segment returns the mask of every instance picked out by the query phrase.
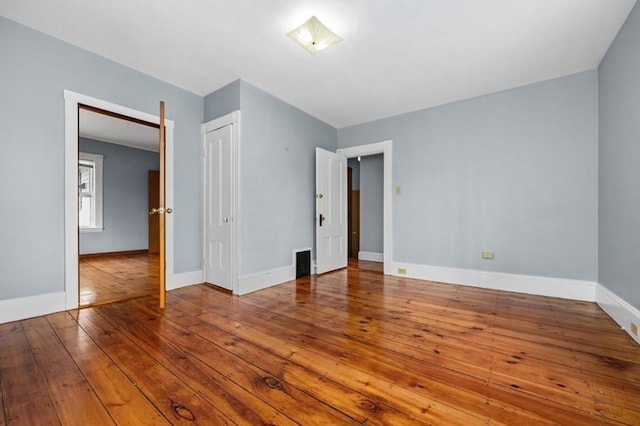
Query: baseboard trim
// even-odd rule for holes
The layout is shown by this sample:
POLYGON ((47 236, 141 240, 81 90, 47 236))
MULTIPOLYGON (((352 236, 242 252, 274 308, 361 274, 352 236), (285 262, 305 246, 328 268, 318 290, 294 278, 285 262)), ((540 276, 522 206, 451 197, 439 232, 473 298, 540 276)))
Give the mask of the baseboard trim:
POLYGON ((118 251, 113 252, 91 253, 82 253, 78 255, 80 259, 88 258, 103 257, 119 256, 130 255, 136 255, 149 254, 149 251, 146 249, 142 249, 138 250, 134 250, 118 251))
POLYGON ((240 277, 239 282, 239 288, 238 295, 242 295, 276 285, 295 280, 295 266, 291 265, 260 272, 252 274, 248 274, 240 277))
POLYGON ((633 339, 640 345, 640 335, 636 335, 632 333, 630 328, 631 322, 633 322, 640 327, 640 311, 632 306, 623 299, 601 284, 599 282, 596 286, 596 303, 633 339))
POLYGON ((0 323, 10 322, 58 312, 65 310, 65 292, 58 292, 25 297, 4 300, 0 300, 0 323))
POLYGON ((595 301, 595 282, 560 278, 525 275, 476 270, 423 265, 394 262, 391 268, 385 267, 385 273, 391 272, 390 275, 446 283, 454 284, 537 295, 593 302, 595 301), (398 273, 399 268, 403 268, 407 272, 403 274, 398 273))
POLYGON ((184 272, 186 273, 173 274, 172 279, 168 282, 166 288, 168 291, 192 285, 203 284, 203 270, 196 270, 198 271, 184 272))
POLYGON ((360 260, 378 262, 382 262, 384 261, 384 257, 383 253, 371 252, 363 251, 359 251, 358 254, 358 259, 360 260))

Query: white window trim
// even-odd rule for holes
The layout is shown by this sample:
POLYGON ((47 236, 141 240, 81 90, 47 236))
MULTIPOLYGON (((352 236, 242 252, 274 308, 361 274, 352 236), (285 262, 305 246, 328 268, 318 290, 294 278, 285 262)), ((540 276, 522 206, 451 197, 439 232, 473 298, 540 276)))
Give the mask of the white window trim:
POLYGON ((80 152, 79 155, 79 160, 93 161, 94 165, 94 192, 95 214, 95 222, 93 227, 79 227, 80 233, 93 232, 103 232, 103 155, 90 153, 80 152))

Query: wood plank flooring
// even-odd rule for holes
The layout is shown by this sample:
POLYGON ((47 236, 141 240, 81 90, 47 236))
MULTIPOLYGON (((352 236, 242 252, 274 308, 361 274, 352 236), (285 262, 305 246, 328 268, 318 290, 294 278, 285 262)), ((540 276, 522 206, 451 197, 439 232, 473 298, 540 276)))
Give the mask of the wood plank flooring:
POLYGON ((315 277, 308 277, 240 297, 213 290, 209 285, 192 286, 167 293, 167 309, 159 311, 155 295, 0 325, 0 425, 172 424, 305 425, 365 424, 370 425, 543 425, 640 424, 640 348, 596 304, 383 276, 377 264, 352 262, 348 269, 315 277))
POLYGON ((159 288, 159 256, 155 254, 127 253, 129 254, 87 257, 79 259, 80 281, 80 294, 79 303, 80 307, 103 304, 157 293, 159 288))

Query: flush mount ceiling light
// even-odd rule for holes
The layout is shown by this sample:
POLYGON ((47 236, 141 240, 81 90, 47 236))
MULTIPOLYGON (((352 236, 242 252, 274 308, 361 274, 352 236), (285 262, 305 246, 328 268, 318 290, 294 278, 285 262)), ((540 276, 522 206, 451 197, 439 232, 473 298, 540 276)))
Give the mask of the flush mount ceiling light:
POLYGON ((343 39, 334 33, 324 25, 314 16, 313 16, 299 27, 286 34, 308 51, 313 54, 329 47, 343 41, 343 39))

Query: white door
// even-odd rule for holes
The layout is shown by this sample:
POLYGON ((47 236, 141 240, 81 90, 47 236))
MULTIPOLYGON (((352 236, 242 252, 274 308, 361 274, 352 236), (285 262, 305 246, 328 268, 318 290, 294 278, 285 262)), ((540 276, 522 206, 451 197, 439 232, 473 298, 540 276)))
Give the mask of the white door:
POLYGON ((347 159, 342 155, 316 148, 316 265, 318 274, 346 267, 347 261, 347 159))
POLYGON ((233 169, 232 132, 232 124, 206 133, 205 142, 205 258, 205 281, 232 291, 232 223, 234 219, 234 214, 232 207, 232 173, 233 169))

